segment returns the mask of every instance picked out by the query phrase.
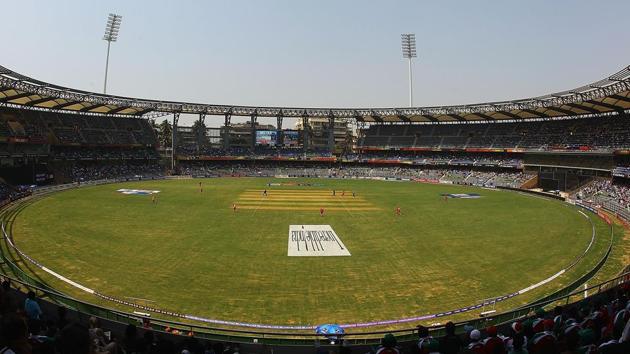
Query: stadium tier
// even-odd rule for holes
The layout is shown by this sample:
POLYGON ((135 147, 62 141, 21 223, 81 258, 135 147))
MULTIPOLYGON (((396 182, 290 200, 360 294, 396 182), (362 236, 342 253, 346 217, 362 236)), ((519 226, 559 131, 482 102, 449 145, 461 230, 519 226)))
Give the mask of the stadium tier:
POLYGON ((0 142, 30 145, 75 146, 122 146, 131 147, 135 146, 154 147, 157 143, 154 131, 146 119, 100 117, 86 116, 79 114, 58 113, 19 109, 4 108, 0 109, 0 142))
POLYGON ((358 145, 363 149, 377 148, 386 149, 391 148, 470 149, 495 149, 547 151, 552 150, 610 151, 630 148, 630 127, 627 114, 611 117, 600 117, 551 121, 543 121, 485 124, 411 125, 373 125, 364 131, 364 137, 359 140, 358 145))

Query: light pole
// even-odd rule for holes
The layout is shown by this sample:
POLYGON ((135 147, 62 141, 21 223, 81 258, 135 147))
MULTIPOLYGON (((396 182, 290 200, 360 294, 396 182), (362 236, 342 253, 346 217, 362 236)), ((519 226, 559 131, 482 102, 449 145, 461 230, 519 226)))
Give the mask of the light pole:
POLYGON ((403 58, 408 59, 409 75, 409 106, 413 108, 413 92, 412 69, 412 58, 417 57, 416 50, 416 45, 415 34, 401 34, 402 50, 403 54, 403 58))
POLYGON ((105 71, 105 75, 103 93, 106 94, 107 85, 108 67, 110 48, 112 42, 116 42, 118 37, 122 16, 116 14, 110 13, 108 17, 104 35, 103 40, 107 41, 107 51, 105 71))

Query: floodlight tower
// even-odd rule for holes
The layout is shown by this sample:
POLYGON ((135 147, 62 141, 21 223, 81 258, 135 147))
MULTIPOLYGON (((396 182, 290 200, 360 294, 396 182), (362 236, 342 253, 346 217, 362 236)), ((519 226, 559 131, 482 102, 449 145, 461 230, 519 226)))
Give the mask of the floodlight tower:
POLYGON ((413 108, 413 92, 412 69, 412 58, 417 57, 416 50, 416 45, 415 34, 401 34, 402 50, 403 54, 403 58, 408 59, 409 75, 409 106, 413 108))
POLYGON ((104 87, 103 92, 105 95, 107 87, 108 66, 110 50, 111 43, 117 41, 119 31, 122 18, 122 16, 116 14, 110 13, 108 17, 104 34, 103 39, 108 42, 107 47, 107 51, 105 71, 104 87))

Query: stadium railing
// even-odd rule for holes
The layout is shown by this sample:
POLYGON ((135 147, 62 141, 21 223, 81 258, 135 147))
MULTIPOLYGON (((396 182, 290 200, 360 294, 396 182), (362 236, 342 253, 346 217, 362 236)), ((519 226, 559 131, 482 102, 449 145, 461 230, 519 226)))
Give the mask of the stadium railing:
MULTIPOLYGON (((315 340, 324 338, 320 334, 310 333, 288 332, 274 332, 201 326, 182 322, 163 320, 126 312, 89 303, 68 296, 46 286, 42 287, 33 284, 33 279, 26 280, 4 274, 3 277, 12 281, 13 285, 37 292, 41 298, 62 305, 86 315, 124 324, 131 323, 138 325, 145 320, 150 320, 152 329, 164 332, 166 328, 176 329, 183 333, 193 332, 199 338, 229 342, 250 343, 278 345, 312 345, 315 340)), ((583 297, 584 292, 589 292, 589 298, 614 288, 622 284, 630 283, 630 271, 604 282, 557 297, 491 317, 487 317, 456 323, 459 332, 463 332, 463 327, 467 325, 480 329, 493 325, 500 325, 523 319, 534 314, 537 309, 550 305, 559 304, 569 304, 571 298, 583 297)), ((378 344, 377 339, 388 333, 395 334, 400 342, 416 340, 416 327, 411 328, 354 333, 346 333, 343 337, 346 342, 353 345, 370 344, 378 344)), ((431 334, 436 338, 445 334, 444 325, 430 327, 431 334)))
POLYGON ((626 208, 619 204, 612 201, 605 200, 601 202, 601 207, 606 210, 615 215, 619 218, 628 223, 630 222, 630 211, 626 208))

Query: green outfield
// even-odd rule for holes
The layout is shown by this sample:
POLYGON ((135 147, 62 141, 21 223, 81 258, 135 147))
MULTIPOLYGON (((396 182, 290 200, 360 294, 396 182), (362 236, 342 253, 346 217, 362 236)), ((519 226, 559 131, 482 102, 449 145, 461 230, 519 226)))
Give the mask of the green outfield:
MULTIPOLYGON (((125 300, 207 318, 271 324, 296 324, 347 323, 401 318, 439 312, 475 304, 481 300, 514 292, 546 279, 573 262, 588 247, 592 234, 591 222, 574 207, 555 201, 514 192, 460 186, 361 180, 224 178, 133 182, 75 189, 48 195, 23 208, 11 226, 15 244, 28 255, 58 273, 99 292, 125 300), (330 225, 352 256, 336 257, 288 257, 287 253, 289 225, 330 225), (155 204, 150 195, 123 195, 117 189, 160 190, 155 204), (478 193, 479 199, 444 199, 444 193, 478 193), (402 216, 395 215, 396 206, 401 208, 402 216)), ((557 290, 591 269, 603 255, 610 239, 609 227, 593 216, 597 237, 587 256, 568 272, 546 284, 497 306, 497 310, 514 307, 557 290)), ((37 270, 37 275, 70 295, 93 302, 104 302, 37 270)))

